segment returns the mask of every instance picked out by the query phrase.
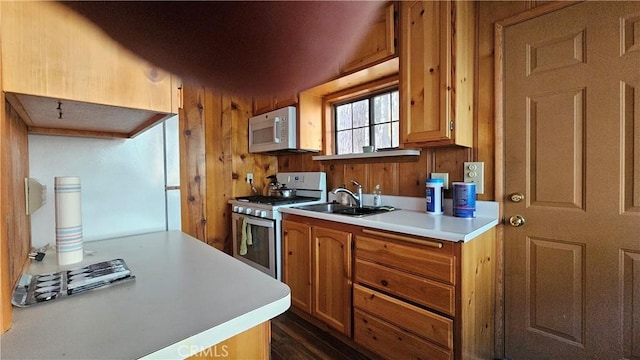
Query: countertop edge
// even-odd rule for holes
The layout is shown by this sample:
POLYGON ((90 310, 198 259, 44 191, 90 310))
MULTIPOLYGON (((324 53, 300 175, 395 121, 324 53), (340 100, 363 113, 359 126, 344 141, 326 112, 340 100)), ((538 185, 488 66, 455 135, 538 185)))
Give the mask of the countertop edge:
POLYGON ((250 312, 197 334, 140 358, 145 359, 187 358, 209 348, 245 331, 250 329, 283 313, 290 307, 291 300, 289 292, 285 297, 263 306, 250 312))
MULTIPOLYGON (((477 220, 486 219, 488 222, 469 232, 457 232, 427 229, 390 223, 378 220, 373 220, 375 217, 353 217, 298 209, 291 207, 285 207, 278 210, 282 213, 297 215, 323 220, 332 221, 359 226, 402 233, 410 235, 434 238, 441 240, 456 242, 467 242, 498 225, 498 219, 493 217, 489 218, 481 217, 473 218, 477 220)), ((474 219, 459 218, 455 218, 461 222, 469 221, 474 219)), ((414 211, 412 210, 395 210, 398 211, 414 211)), ((431 216, 426 214, 424 216, 431 216)))

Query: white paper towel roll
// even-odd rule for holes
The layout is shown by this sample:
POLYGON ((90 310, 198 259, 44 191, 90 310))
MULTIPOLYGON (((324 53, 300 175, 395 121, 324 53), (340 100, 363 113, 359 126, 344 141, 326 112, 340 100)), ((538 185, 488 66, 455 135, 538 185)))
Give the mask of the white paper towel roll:
POLYGON ((65 265, 77 263, 83 260, 83 243, 82 226, 81 203, 81 186, 79 177, 67 176, 69 177, 55 177, 55 210, 56 232, 56 246, 59 265, 65 265))

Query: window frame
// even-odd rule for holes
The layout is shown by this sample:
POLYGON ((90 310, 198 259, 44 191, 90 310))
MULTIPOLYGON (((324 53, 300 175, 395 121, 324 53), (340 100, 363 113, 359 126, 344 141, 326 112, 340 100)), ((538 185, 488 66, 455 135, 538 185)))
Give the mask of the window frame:
MULTIPOLYGON (((358 85, 336 92, 323 96, 324 118, 324 139, 323 144, 325 155, 333 155, 337 154, 336 147, 336 137, 335 139, 336 129, 334 104, 341 104, 368 97, 374 94, 378 94, 395 90, 401 91, 399 81, 399 76, 396 74, 378 80, 358 85)), ((402 125, 400 120, 399 129, 399 148, 402 149, 402 125)))
MULTIPOLYGON (((398 92, 398 108, 400 107, 399 100, 399 92, 400 90, 398 86, 393 86, 395 87, 386 88, 358 97, 338 102, 332 103, 334 128, 333 136, 336 140, 339 132, 343 131, 367 128, 369 135, 369 141, 367 145, 372 145, 378 148, 376 142, 375 129, 376 125, 389 124, 393 131, 393 123, 395 122, 399 123, 399 117, 396 121, 392 118, 388 121, 378 123, 374 122, 375 112, 374 99, 380 95, 386 94, 390 95, 395 92, 398 92), (352 126, 349 129, 339 130, 334 126, 337 118, 338 107, 344 105, 361 101, 366 99, 368 103, 368 121, 369 119, 368 125, 356 127, 352 126)), ((334 153, 338 155, 338 142, 334 140, 334 153)), ((352 152, 347 154, 357 154, 356 149, 352 147, 352 152)), ((400 138, 399 129, 398 132, 398 146, 399 148, 400 138)), ((393 138, 391 141, 392 145, 391 148, 393 148, 393 138)), ((353 132, 352 134, 352 141, 353 139, 353 132)))

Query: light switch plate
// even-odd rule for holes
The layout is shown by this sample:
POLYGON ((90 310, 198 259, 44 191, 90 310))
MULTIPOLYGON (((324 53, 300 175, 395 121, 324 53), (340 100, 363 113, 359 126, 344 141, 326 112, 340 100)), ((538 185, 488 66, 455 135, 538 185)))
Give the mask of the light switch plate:
POLYGON ((46 202, 46 186, 39 183, 36 179, 32 178, 25 178, 25 187, 26 215, 30 215, 43 206, 46 202))
POLYGON ((253 173, 247 173, 246 180, 246 182, 251 184, 253 181, 253 173))
POLYGON ((431 173, 431 178, 439 178, 443 179, 444 185, 444 189, 449 189, 449 174, 447 173, 431 173))
POLYGON ((464 182, 472 182, 476 184, 476 194, 484 194, 484 162, 464 162, 464 182))

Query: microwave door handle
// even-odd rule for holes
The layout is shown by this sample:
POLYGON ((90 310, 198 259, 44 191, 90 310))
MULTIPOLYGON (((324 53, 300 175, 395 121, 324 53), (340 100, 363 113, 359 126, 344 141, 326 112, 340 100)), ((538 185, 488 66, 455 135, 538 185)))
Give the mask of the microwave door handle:
POLYGON ((274 143, 280 143, 280 139, 278 136, 280 128, 279 123, 280 125, 280 117, 275 117, 274 120, 273 133, 274 143))

